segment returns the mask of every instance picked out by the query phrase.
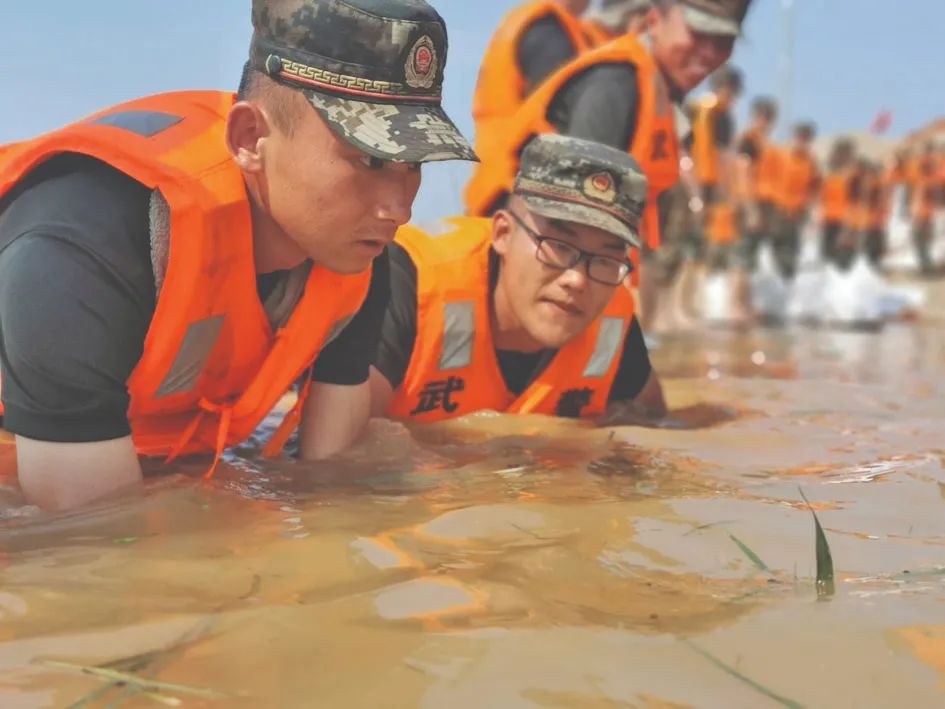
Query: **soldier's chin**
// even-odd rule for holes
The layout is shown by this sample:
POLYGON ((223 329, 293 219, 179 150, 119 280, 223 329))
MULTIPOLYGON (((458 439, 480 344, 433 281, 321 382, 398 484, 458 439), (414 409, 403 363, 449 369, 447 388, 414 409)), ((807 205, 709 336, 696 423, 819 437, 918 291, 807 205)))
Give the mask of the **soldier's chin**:
POLYGON ((364 272, 371 266, 375 256, 370 253, 361 253, 357 250, 353 250, 348 252, 340 254, 334 254, 330 257, 325 257, 317 261, 320 265, 335 273, 346 275, 355 275, 364 272))
POLYGON ((561 349, 572 341, 580 334, 581 330, 575 331, 569 328, 547 327, 536 333, 532 333, 532 337, 545 349, 561 349))

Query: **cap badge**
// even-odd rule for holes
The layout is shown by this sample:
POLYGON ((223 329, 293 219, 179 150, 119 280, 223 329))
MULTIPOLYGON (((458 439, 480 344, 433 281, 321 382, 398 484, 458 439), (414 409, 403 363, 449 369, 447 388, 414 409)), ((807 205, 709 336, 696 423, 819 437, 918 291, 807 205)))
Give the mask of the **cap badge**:
POLYGON ((583 188, 585 195, 595 200, 610 204, 616 202, 617 192, 613 176, 608 172, 599 172, 588 176, 584 182, 583 188))
POLYGON ((418 89, 429 89, 434 85, 438 67, 438 59, 434 42, 428 35, 424 35, 415 43, 408 54, 405 66, 406 83, 411 87, 418 89))

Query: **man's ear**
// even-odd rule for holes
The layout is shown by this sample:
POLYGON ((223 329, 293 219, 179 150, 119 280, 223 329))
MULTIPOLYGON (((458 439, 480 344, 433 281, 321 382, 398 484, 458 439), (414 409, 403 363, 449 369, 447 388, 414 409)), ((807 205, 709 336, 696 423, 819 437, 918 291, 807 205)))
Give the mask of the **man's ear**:
POLYGON ((497 254, 504 255, 508 252, 510 245, 510 241, 514 227, 514 222, 508 211, 503 209, 498 211, 493 215, 492 222, 492 242, 493 248, 497 254))
POLYGON ((257 173, 263 171, 265 142, 271 133, 268 117, 258 104, 248 101, 239 101, 232 107, 227 117, 225 138, 228 150, 242 171, 249 173, 257 173))

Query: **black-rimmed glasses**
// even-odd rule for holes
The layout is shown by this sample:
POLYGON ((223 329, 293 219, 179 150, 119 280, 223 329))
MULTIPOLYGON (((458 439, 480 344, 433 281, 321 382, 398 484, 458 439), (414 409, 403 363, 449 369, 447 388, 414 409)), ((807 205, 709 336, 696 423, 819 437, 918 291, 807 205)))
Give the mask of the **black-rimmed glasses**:
POLYGON ((583 261, 585 265, 588 278, 602 284, 612 286, 620 285, 633 269, 633 265, 628 261, 591 253, 583 250, 565 241, 541 235, 527 224, 521 217, 511 210, 507 210, 514 220, 529 236, 536 244, 536 258, 543 264, 561 271, 573 268, 583 261))

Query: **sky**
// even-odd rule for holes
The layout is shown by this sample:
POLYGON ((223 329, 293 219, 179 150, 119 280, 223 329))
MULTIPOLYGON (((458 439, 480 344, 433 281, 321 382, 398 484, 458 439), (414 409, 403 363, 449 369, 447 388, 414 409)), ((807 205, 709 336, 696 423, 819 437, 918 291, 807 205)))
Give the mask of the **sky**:
MULTIPOLYGON (((0 143, 23 139, 80 118, 99 109, 146 94, 183 89, 235 89, 251 35, 249 0, 49 0, 29 3, 5 3, 0 31, 0 94, 4 99, 0 119, 0 143)), ((794 68, 790 88, 789 117, 814 119, 824 134, 866 130, 878 112, 886 107, 895 113, 890 135, 903 135, 945 114, 945 2, 938 0, 793 0, 794 68)), ((450 46, 446 74, 445 107, 461 129, 472 139, 471 96, 482 55, 496 26, 517 0, 431 0, 448 24, 450 46)), ((733 61, 745 72, 747 94, 785 95, 785 48, 790 26, 783 6, 792 0, 755 0, 733 61)), ((424 183, 414 211, 415 222, 461 212, 460 194, 469 168, 456 163, 425 168, 424 183)))

